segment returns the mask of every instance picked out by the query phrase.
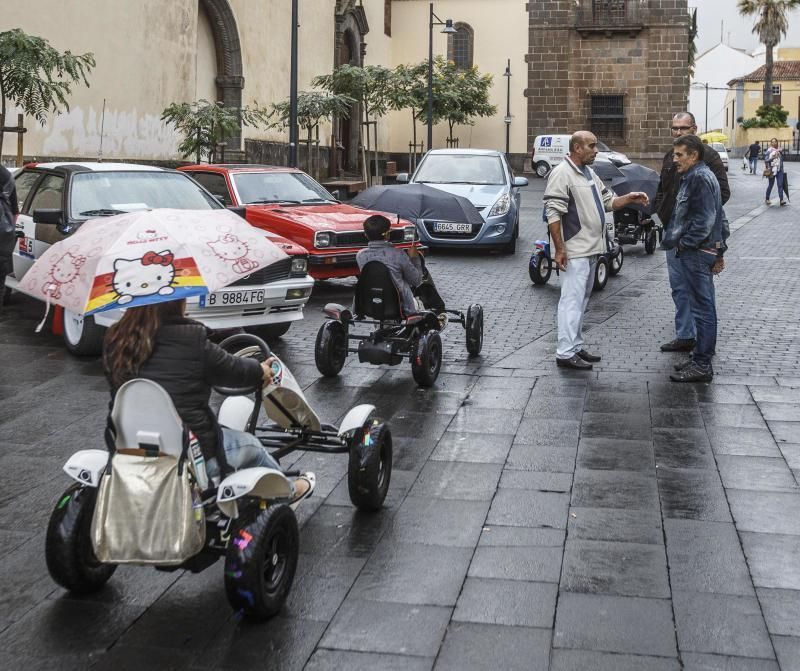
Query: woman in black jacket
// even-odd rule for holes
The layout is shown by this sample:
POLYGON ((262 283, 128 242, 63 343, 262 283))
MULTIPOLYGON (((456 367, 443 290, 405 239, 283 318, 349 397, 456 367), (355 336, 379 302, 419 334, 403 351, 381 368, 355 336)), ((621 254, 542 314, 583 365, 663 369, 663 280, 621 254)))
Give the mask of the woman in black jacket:
MULTIPOLYGON (((209 479, 218 477, 220 473, 217 455, 221 435, 226 462, 233 469, 261 466, 281 470, 278 463, 252 434, 219 426, 214 413, 208 405, 212 386, 231 387, 252 387, 263 381, 266 385, 272 380, 271 359, 261 363, 253 359, 234 356, 208 340, 208 330, 201 323, 185 318, 185 299, 129 308, 120 321, 110 327, 104 341, 103 364, 111 389, 112 399, 121 385, 133 378, 144 378, 156 382, 166 390, 183 422, 198 440, 203 454, 209 479)), ((295 482, 295 498, 301 497, 310 485, 302 478, 295 482)))

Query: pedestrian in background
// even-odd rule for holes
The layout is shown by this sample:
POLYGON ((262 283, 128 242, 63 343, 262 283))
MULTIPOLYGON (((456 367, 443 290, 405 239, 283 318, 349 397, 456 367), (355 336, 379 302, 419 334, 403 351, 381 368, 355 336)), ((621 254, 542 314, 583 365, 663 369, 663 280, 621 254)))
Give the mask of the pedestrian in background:
POLYGON ((0 164, 0 315, 5 301, 5 281, 6 275, 11 273, 13 268, 12 261, 13 248, 16 241, 16 220, 19 210, 14 178, 8 169, 0 164))
POLYGON ((748 160, 750 170, 750 174, 755 174, 757 168, 758 160, 760 156, 761 150, 760 143, 755 141, 749 146, 745 156, 748 160))
POLYGON ((606 251, 606 234, 605 212, 620 209, 632 204, 647 205, 650 201, 645 193, 635 192, 618 197, 602 182, 590 167, 598 153, 596 137, 590 131, 577 131, 570 139, 568 156, 551 171, 544 196, 545 217, 554 249, 554 261, 561 270, 561 293, 558 308, 558 339, 556 362, 558 366, 582 370, 592 369, 592 364, 601 360, 600 356, 590 354, 583 347, 582 327, 585 312, 594 283, 595 269, 598 256, 606 251))
POLYGON ((673 249, 685 279, 691 314, 695 326, 696 340, 690 359, 676 367, 676 373, 669 377, 675 382, 710 382, 713 378, 712 357, 715 352, 717 333, 717 319, 713 278, 725 247, 721 193, 719 183, 710 169, 702 160, 704 146, 699 138, 693 135, 685 135, 674 140, 674 160, 677 172, 681 178, 676 204, 663 241, 664 248, 673 249))
POLYGON ((779 147, 777 138, 772 138, 770 142, 770 146, 765 153, 764 157, 765 165, 764 176, 768 178, 768 183, 765 200, 766 206, 771 204, 770 198, 773 187, 777 180, 777 189, 780 206, 786 206, 788 198, 786 189, 783 153, 779 147))
MULTIPOLYGON (((667 249, 666 256, 672 297, 675 308, 675 338, 659 347, 662 352, 691 351, 695 347, 696 331, 689 300, 689 291, 684 273, 684 266, 677 260, 675 249, 667 249)), ((664 238, 669 234, 669 226, 675 205, 681 177, 673 158, 674 145, 664 156, 658 189, 655 200, 654 209, 665 228, 664 238)), ((718 181, 723 205, 730 199, 730 191, 726 170, 717 152, 709 144, 701 144, 702 148, 701 160, 708 166, 718 181)), ((695 118, 690 112, 682 111, 673 116, 671 126, 673 140, 683 136, 696 135, 697 129, 695 118)), ((724 223, 727 231, 727 219, 724 223)))

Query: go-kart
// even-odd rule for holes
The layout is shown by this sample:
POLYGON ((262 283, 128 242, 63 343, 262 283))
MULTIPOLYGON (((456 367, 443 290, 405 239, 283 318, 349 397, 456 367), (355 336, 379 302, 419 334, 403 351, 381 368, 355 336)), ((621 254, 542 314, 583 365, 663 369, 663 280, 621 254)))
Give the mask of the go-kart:
POLYGON ((623 208, 614 212, 614 237, 622 244, 633 245, 643 241, 645 252, 649 255, 653 254, 662 235, 662 229, 655 221, 634 208, 623 208))
MULTIPOLYGON (((49 573, 56 583, 75 593, 90 593, 101 589, 121 563, 152 565, 161 570, 185 569, 197 573, 225 557, 224 581, 228 601, 237 612, 262 620, 279 612, 293 583, 299 552, 299 533, 294 509, 314 491, 314 474, 255 467, 226 473, 220 482, 208 481, 202 462, 165 389, 150 380, 134 379, 118 388, 106 435, 109 451, 94 449, 77 451, 65 464, 64 471, 77 482, 63 493, 50 516, 44 552, 49 573), (182 557, 151 549, 161 534, 172 511, 162 509, 159 516, 136 515, 136 511, 149 510, 160 489, 148 485, 157 459, 177 462, 177 473, 187 478, 191 488, 190 512, 201 536, 196 553, 182 557), (112 478, 118 454, 145 464, 138 480, 122 498, 113 492, 103 498, 103 480, 112 478), (129 541, 125 550, 112 561, 99 560, 110 552, 98 542, 98 536, 110 537, 115 531, 129 541), (294 500, 290 477, 303 476, 311 485, 303 497, 294 500), (107 531, 94 519, 103 507, 103 520, 116 519, 118 528, 107 531), (130 505, 113 508, 121 499, 130 505), (138 536, 146 542, 129 542, 138 536)), ((349 454, 348 485, 351 501, 362 511, 380 510, 388 490, 392 463, 392 442, 390 428, 373 417, 374 405, 359 405, 348 411, 339 427, 320 422, 288 369, 279 362, 272 383, 264 389, 214 388, 225 397, 217 415, 221 426, 255 433, 276 459, 296 450, 349 454), (259 427, 260 397, 270 423, 259 427)), ((266 344, 254 335, 240 334, 220 343, 229 352, 264 360, 272 354, 266 344)))
POLYGON ((409 315, 403 314, 398 292, 385 265, 377 261, 371 261, 362 268, 356 287, 353 311, 339 304, 329 303, 323 309, 328 318, 319 329, 315 345, 315 362, 320 373, 328 377, 336 377, 343 367, 349 353, 357 353, 359 361, 377 365, 383 364, 396 365, 407 359, 411 362, 413 379, 422 387, 431 387, 438 377, 442 360, 442 343, 440 333, 447 322, 459 323, 466 331, 466 347, 470 356, 476 356, 481 352, 483 341, 483 308, 477 304, 470 305, 466 313, 448 309, 442 313, 426 310, 409 315), (369 325, 378 327, 368 334, 350 333, 355 325, 369 325), (356 346, 350 346, 350 341, 357 342, 356 346))
MULTIPOLYGON (((621 243, 606 235, 607 251, 598 256, 595 273, 593 289, 599 291, 605 289, 609 276, 616 276, 621 270, 624 260, 624 254, 621 243)), ((548 282, 554 269, 559 275, 559 269, 553 260, 551 253, 551 246, 549 240, 536 240, 529 262, 529 277, 535 285, 543 285, 548 282)))

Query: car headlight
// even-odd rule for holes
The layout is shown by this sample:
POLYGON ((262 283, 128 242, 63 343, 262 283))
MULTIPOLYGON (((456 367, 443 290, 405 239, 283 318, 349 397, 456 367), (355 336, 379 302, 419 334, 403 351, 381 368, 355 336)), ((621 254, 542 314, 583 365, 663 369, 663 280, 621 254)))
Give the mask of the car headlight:
POLYGON ((500 197, 491 210, 489 214, 490 217, 497 216, 501 216, 507 214, 510 208, 511 204, 511 195, 507 193, 500 197))
POLYGON ((331 246, 332 242, 332 236, 330 232, 323 231, 315 233, 314 242, 314 246, 318 248, 325 248, 331 246))
POLYGON ((307 271, 307 259, 301 256, 292 258, 290 269, 291 274, 305 275, 307 271))
POLYGON ((404 228, 404 232, 403 241, 406 242, 413 242, 416 238, 416 226, 407 226, 404 228))

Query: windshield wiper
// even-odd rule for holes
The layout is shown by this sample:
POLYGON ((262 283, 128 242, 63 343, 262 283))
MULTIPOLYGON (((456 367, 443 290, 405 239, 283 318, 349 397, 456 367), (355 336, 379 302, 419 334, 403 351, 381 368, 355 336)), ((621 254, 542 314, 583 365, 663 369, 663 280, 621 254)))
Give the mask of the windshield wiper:
POLYGON ((296 200, 278 199, 260 199, 256 200, 250 201, 246 205, 261 204, 301 204, 301 202, 296 200))
POLYGON ((307 204, 311 203, 312 204, 316 203, 320 204, 324 204, 336 202, 337 201, 327 199, 319 198, 313 198, 309 199, 304 199, 301 204, 307 204))
POLYGON ((101 209, 96 209, 84 211, 79 213, 79 216, 110 216, 118 214, 124 214, 128 212, 116 209, 106 208, 99 208, 101 209))

